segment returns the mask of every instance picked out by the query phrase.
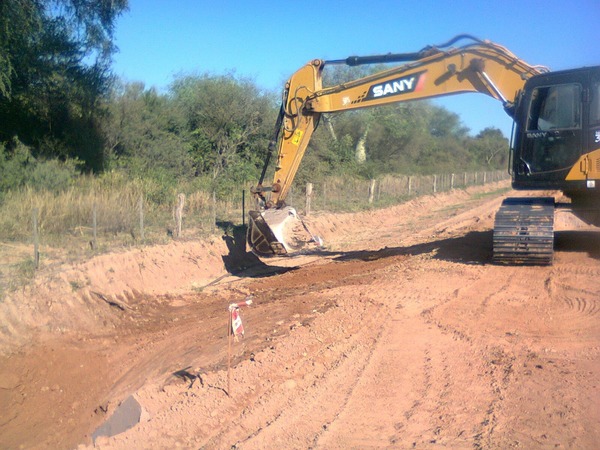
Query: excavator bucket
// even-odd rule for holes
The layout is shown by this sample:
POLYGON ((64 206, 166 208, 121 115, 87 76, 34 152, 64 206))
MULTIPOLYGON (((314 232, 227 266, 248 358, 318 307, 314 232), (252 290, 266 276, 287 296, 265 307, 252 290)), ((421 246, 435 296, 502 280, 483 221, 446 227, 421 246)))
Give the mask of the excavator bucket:
POLYGON ((247 232, 247 241, 253 253, 261 257, 293 255, 297 253, 308 249, 315 244, 320 247, 323 241, 318 237, 312 235, 294 208, 288 206, 280 209, 268 209, 264 211, 249 211, 249 224, 247 232))

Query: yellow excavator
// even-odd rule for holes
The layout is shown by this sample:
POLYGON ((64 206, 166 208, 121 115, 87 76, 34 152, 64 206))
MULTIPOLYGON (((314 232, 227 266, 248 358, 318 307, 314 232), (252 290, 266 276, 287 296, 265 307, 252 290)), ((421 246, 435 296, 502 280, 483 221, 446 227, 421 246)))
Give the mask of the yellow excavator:
POLYGON ((512 177, 512 188, 518 190, 560 190, 569 201, 558 204, 553 197, 517 197, 505 199, 496 215, 493 234, 493 261, 502 264, 552 264, 553 257, 555 208, 563 208, 589 224, 600 226, 600 66, 552 72, 545 67, 529 65, 498 44, 461 34, 443 45, 425 47, 416 53, 388 54, 327 61, 319 59, 312 60, 295 72, 286 83, 275 132, 259 182, 251 190, 257 206, 249 215, 247 241, 252 251, 259 256, 290 255, 301 249, 301 240, 296 241, 298 230, 303 228, 314 241, 320 244, 319 239, 312 235, 294 209, 286 205, 285 201, 308 144, 322 114, 468 92, 483 93, 501 102, 505 111, 514 119, 513 134, 511 139, 509 171, 512 177), (403 63, 369 76, 330 87, 322 87, 323 70, 327 65, 344 64, 350 65, 403 63), (273 183, 269 186, 263 185, 270 157, 277 148, 273 183))

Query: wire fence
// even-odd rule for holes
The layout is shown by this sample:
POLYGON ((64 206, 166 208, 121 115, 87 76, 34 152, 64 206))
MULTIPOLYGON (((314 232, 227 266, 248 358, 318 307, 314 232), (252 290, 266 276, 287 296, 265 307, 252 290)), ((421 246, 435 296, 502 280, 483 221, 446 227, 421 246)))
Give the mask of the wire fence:
POLYGON ((489 172, 466 172, 459 174, 451 174, 416 176, 385 176, 381 178, 369 180, 356 180, 341 178, 331 178, 320 183, 309 183, 304 186, 296 187, 288 197, 288 202, 304 213, 315 211, 325 211, 338 212, 357 211, 369 208, 375 208, 388 206, 400 203, 413 197, 464 188, 475 185, 481 185, 508 179, 508 174, 504 171, 491 171, 489 172))
MULTIPOLYGON (((8 249, 20 244, 29 248, 31 262, 36 268, 42 263, 67 254, 74 259, 126 247, 165 243, 174 240, 198 239, 217 233, 222 233, 246 223, 245 214, 254 207, 249 195, 245 189, 220 198, 213 192, 195 192, 187 195, 177 194, 172 200, 158 203, 147 198, 143 192, 130 192, 108 191, 90 194, 72 190, 59 197, 44 197, 22 203, 19 214, 9 222, 0 218, 0 245, 0 256, 8 249)), ((371 180, 357 180, 341 178, 330 178, 320 182, 294 186, 287 198, 287 203, 295 207, 301 213, 307 214, 322 211, 340 212, 357 211, 394 205, 414 197, 509 179, 506 171, 492 171, 420 176, 388 176, 371 180)))

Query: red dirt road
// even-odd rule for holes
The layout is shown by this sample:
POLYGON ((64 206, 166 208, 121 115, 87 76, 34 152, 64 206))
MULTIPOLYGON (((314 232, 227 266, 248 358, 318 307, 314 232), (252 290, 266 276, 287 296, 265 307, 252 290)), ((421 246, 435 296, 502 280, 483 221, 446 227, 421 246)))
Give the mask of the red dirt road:
MULTIPOLYGON (((310 217, 311 226, 328 242, 327 252, 291 260, 256 261, 231 259, 219 242, 212 247, 166 247, 143 256, 181 278, 191 263, 205 271, 200 279, 186 278, 179 288, 145 277, 145 284, 134 284, 112 259, 72 269, 69 274, 87 273, 89 285, 72 304, 81 317, 69 328, 62 308, 45 310, 42 301, 30 300, 28 318, 31 327, 40 314, 55 314, 63 332, 46 327, 32 336, 29 344, 6 352, 0 363, 0 448, 93 448, 91 434, 131 394, 143 408, 140 423, 117 436, 96 438, 95 449, 160 448, 437 448, 458 449, 556 448, 595 449, 600 439, 600 232, 587 230, 557 232, 555 264, 551 267, 504 267, 491 265, 491 228, 501 195, 473 190, 422 198, 387 210, 353 215, 310 217), (242 312, 247 337, 233 345, 231 392, 227 393, 227 304, 244 299, 250 293, 256 304, 242 312), (95 269, 119 276, 113 291, 92 273, 95 269), (216 255, 222 250, 228 267, 245 268, 235 276, 226 274, 216 255), (160 255, 181 256, 175 269, 168 269, 160 255)), ((154 269, 148 261, 140 273, 154 269)), ((52 302, 60 303, 60 288, 52 302)))

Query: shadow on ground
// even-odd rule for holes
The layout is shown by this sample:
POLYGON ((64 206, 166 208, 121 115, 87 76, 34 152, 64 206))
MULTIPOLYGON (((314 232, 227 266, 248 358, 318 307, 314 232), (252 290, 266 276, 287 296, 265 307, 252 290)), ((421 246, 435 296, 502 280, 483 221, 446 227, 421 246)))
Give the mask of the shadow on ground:
MULTIPOLYGON (((343 261, 356 259, 365 260, 373 260, 400 255, 416 255, 432 253, 435 259, 478 265, 491 264, 493 252, 492 248, 493 236, 493 230, 486 231, 472 231, 461 237, 449 238, 407 247, 388 247, 375 251, 359 251, 344 253, 331 253, 335 260, 343 261)), ((555 235, 555 251, 568 252, 586 252, 591 258, 600 260, 600 231, 557 231, 555 235)))
MULTIPOLYGON (((316 250, 312 253, 339 261, 361 260, 368 261, 402 255, 416 255, 433 253, 434 258, 449 261, 483 265, 491 262, 492 254, 492 231, 474 231, 460 237, 444 239, 422 244, 410 246, 387 247, 379 250, 372 251, 368 250, 362 251, 338 252, 316 250)), ((298 268, 281 267, 269 265, 250 252, 246 251, 245 232, 247 227, 241 226, 234 227, 229 226, 223 236, 229 250, 228 255, 223 256, 223 261, 228 272, 234 275, 249 277, 259 277, 270 276, 298 268)))
MULTIPOLYGON (((317 251, 313 253, 326 257, 330 257, 335 261, 344 261, 357 260, 370 261, 402 255, 415 255, 430 254, 436 259, 475 265, 484 265, 492 263, 492 252, 493 230, 485 231, 472 231, 463 236, 448 238, 411 246, 386 247, 382 249, 373 251, 355 251, 345 252, 317 251)), ((223 237, 229 249, 229 254, 223 257, 223 261, 228 272, 235 275, 249 277, 266 277, 297 269, 297 267, 281 267, 269 265, 250 252, 246 251, 245 233, 246 227, 242 226, 228 227, 228 231, 223 237)), ((555 250, 566 252, 587 252, 593 259, 600 259, 600 232, 592 231, 561 231, 555 233, 555 250)))
POLYGON ((589 231, 559 231, 555 233, 555 250, 566 252, 587 252, 591 258, 600 260, 600 231, 589 231))
POLYGON ((358 251, 343 253, 330 253, 335 260, 342 261, 353 260, 357 259, 366 261, 373 260, 401 255, 411 255, 432 254, 435 259, 479 265, 491 263, 492 253, 492 230, 488 231, 473 231, 461 237, 443 239, 426 243, 403 247, 388 247, 374 251, 358 251))
POLYGON ((266 277, 287 272, 296 269, 296 267, 283 267, 265 264, 264 262, 251 252, 247 251, 246 240, 247 225, 234 225, 230 222, 217 222, 217 226, 224 231, 222 238, 226 243, 229 253, 222 257, 225 268, 232 275, 254 278, 266 277))

